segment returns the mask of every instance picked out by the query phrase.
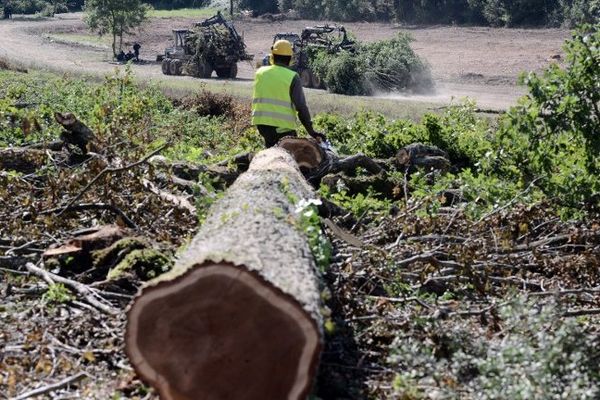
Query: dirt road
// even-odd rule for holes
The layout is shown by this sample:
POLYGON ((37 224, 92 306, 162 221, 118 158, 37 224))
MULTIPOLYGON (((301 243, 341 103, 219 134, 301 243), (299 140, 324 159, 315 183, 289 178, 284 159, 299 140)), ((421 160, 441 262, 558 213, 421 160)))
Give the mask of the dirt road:
MULTIPOLYGON (((400 28, 392 24, 374 23, 353 23, 345 25, 363 41, 372 41, 393 37, 400 30, 408 31, 415 39, 413 46, 416 52, 429 63, 436 83, 436 92, 425 96, 409 96, 397 94, 385 94, 378 97, 407 101, 445 103, 466 97, 474 99, 481 108, 504 109, 515 103, 516 99, 523 93, 523 89, 515 85, 519 73, 523 71, 538 71, 562 56, 561 46, 569 34, 567 30, 553 29, 536 30, 450 27, 400 28)), ((82 74, 103 75, 111 72, 120 67, 110 62, 110 50, 100 45, 76 46, 48 40, 47 33, 88 34, 80 14, 63 14, 54 19, 40 20, 16 19, 12 21, 0 21, 0 57, 17 60, 27 67, 82 74)), ((273 33, 285 31, 299 31, 313 21, 287 21, 283 23, 269 23, 259 20, 235 21, 239 31, 243 34, 249 50, 258 60, 269 47, 273 33)), ((129 44, 136 40, 142 43, 142 58, 151 60, 169 44, 171 29, 177 27, 189 27, 194 20, 182 18, 152 20, 142 32, 126 39, 129 44)), ((188 80, 193 78, 163 76, 157 63, 133 66, 137 76, 143 80, 188 80)), ((254 72, 251 63, 240 64, 239 80, 234 83, 249 86, 254 72)))

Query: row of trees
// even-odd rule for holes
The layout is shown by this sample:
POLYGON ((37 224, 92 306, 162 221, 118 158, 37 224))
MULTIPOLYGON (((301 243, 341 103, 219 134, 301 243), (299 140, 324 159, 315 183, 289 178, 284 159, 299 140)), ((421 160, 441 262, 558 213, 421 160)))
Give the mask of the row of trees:
POLYGON ((80 9, 83 4, 84 0, 76 0, 72 1, 66 0, 4 0, 0 2, 0 7, 6 7, 10 9, 12 13, 23 14, 28 14, 41 13, 45 15, 52 16, 57 13, 80 9))
POLYGON ((600 20, 600 0, 238 0, 237 2, 241 8, 254 10, 258 13, 295 11, 302 18, 317 19, 329 19, 347 21, 366 20, 370 21, 381 20, 392 20, 409 23, 480 24, 496 26, 510 26, 573 25, 586 22, 593 23, 600 20))
POLYGON ((85 9, 86 13, 85 21, 92 30, 101 35, 110 35, 112 39, 112 49, 115 56, 122 49, 123 41, 123 36, 141 25, 148 17, 148 12, 152 7, 141 0, 16 0, 5 0, 0 2, 0 7, 10 7, 12 13, 32 14, 39 12, 50 15, 60 12, 85 9))

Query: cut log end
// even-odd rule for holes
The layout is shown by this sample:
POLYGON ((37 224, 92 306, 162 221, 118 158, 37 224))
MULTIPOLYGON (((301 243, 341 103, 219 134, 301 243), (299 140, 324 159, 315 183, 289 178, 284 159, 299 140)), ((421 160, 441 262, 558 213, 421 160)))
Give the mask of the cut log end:
POLYGON ((301 169, 305 171, 310 171, 318 168, 326 158, 326 156, 323 150, 314 140, 294 137, 285 137, 278 142, 277 146, 286 150, 291 154, 301 169))
POLYGON ((133 365, 143 379, 159 390, 162 399, 172 400, 225 399, 303 399, 309 394, 321 347, 319 327, 297 301, 275 288, 257 274, 229 264, 210 264, 199 266, 175 280, 148 287, 136 300, 129 311, 126 338, 126 350, 133 365))

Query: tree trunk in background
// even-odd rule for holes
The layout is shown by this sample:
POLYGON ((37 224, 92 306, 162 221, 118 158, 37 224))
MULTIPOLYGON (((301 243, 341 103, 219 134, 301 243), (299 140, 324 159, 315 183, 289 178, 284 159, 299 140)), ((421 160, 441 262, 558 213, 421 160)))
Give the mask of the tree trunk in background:
POLYGON ((209 216, 188 248, 180 257, 174 269, 143 289, 129 310, 126 337, 126 351, 135 369, 143 379, 156 388, 165 400, 237 399, 252 400, 278 399, 304 400, 310 391, 316 371, 322 344, 322 318, 320 314, 320 292, 315 263, 304 234, 295 226, 295 199, 308 199, 316 196, 301 174, 294 159, 283 149, 271 148, 256 155, 249 168, 213 207, 209 216))

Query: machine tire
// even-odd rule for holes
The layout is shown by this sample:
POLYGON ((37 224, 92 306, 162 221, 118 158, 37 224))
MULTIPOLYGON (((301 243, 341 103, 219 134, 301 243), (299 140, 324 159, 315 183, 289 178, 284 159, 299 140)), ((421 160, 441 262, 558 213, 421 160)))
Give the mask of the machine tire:
POLYGON ((216 69, 216 73, 219 78, 228 79, 234 79, 237 77, 238 69, 237 64, 233 64, 228 67, 220 68, 216 69))
POLYGON ((237 63, 234 63, 231 67, 229 72, 229 78, 232 79, 236 79, 238 72, 238 68, 237 63))
POLYGON ((301 82, 303 87, 310 88, 312 87, 312 81, 311 77, 312 73, 309 69, 305 69, 299 72, 301 82))
POLYGON ((171 75, 181 75, 182 71, 182 64, 181 60, 175 59, 171 61, 169 67, 169 71, 171 75))
POLYGON ((168 58, 166 58, 162 60, 161 66, 163 74, 168 75, 170 75, 170 61, 172 61, 168 58))
POLYGON ((198 77, 201 78, 207 79, 211 78, 213 69, 211 65, 207 62, 200 62, 198 65, 198 77))

